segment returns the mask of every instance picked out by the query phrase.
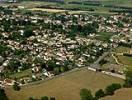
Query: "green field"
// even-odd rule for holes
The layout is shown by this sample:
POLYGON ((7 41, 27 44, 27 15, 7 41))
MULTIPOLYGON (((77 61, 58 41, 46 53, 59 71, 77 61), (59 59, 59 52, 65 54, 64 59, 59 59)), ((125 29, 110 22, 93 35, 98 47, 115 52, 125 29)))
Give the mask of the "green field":
POLYGON ((18 78, 19 79, 25 77, 31 76, 32 74, 31 69, 28 69, 20 72, 18 72, 14 74, 10 74, 9 77, 15 79, 13 78, 18 78))
POLYGON ((117 48, 116 48, 115 52, 118 53, 128 52, 131 48, 120 46, 117 48))
MULTIPOLYGON (((128 66, 132 66, 132 57, 125 56, 121 55, 117 55, 118 58, 120 63, 121 63, 128 66)), ((121 46, 119 47, 114 51, 117 53, 122 53, 129 52, 131 49, 132 48, 124 47, 121 46)))
POLYGON ((105 32, 101 32, 96 35, 100 35, 96 37, 98 39, 104 41, 110 41, 108 40, 112 37, 111 36, 115 35, 112 33, 105 32))
POLYGON ((132 57, 122 56, 118 56, 119 62, 123 64, 128 66, 132 66, 132 57))
POLYGON ((92 92, 93 93, 99 89, 101 88, 105 88, 106 86, 111 84, 114 83, 123 83, 123 80, 110 76, 108 76, 98 72, 93 72, 89 71, 86 69, 82 69, 77 71, 69 73, 68 73, 63 76, 58 77, 51 80, 46 81, 39 84, 30 85, 22 87, 22 89, 21 90, 17 92, 15 91, 11 88, 7 88, 5 89, 7 94, 8 95, 10 100, 28 100, 29 97, 32 96, 36 98, 38 98, 42 96, 52 96, 56 97, 57 100, 80 100, 80 96, 79 95, 80 89, 85 88, 90 89, 92 92))

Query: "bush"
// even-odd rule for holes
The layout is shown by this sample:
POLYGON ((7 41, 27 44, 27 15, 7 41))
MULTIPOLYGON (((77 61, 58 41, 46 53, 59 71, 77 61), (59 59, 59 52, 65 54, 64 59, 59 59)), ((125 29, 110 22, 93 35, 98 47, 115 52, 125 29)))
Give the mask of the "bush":
POLYGON ((124 87, 132 87, 132 68, 130 67, 126 67, 124 71, 124 75, 125 73, 126 78, 125 82, 124 87))
POLYGON ((15 82, 13 86, 13 88, 15 91, 19 91, 21 89, 18 83, 15 82))
POLYGON ((42 98, 41 96, 41 100, 49 100, 47 96, 43 96, 42 98))
POLYGON ((1 89, 0 87, 0 100, 9 100, 5 93, 4 89, 1 89))
POLYGON ((29 97, 29 100, 34 100, 34 98, 33 97, 29 97))
POLYGON ((33 32, 32 29, 26 29, 23 34, 23 37, 26 38, 30 37, 31 36, 35 34, 33 32))
POLYGON ((114 83, 106 87, 105 92, 106 90, 106 95, 113 95, 116 90, 121 88, 121 85, 117 83, 114 83))
POLYGON ((90 90, 85 89, 81 89, 80 93, 81 99, 82 100, 93 100, 94 99, 92 95, 90 90))
POLYGON ((54 72, 57 76, 60 72, 60 71, 59 67, 55 67, 54 70, 54 72))
POLYGON ((105 92, 101 89, 99 89, 95 94, 95 98, 99 99, 100 98, 105 96, 105 92))
POLYGON ((124 85, 123 83, 123 87, 127 88, 131 88, 132 86, 132 80, 126 79, 124 85))
POLYGON ((50 100, 55 100, 55 97, 50 97, 50 100))

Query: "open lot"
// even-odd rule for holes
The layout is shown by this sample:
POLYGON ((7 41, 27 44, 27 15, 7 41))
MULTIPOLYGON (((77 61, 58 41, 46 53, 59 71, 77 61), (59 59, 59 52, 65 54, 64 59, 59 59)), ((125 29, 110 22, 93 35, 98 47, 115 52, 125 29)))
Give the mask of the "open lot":
POLYGON ((22 89, 18 92, 15 91, 11 88, 7 88, 5 89, 7 94, 8 95, 10 100, 26 100, 31 96, 38 98, 42 96, 52 96, 56 97, 57 100, 80 100, 80 96, 79 95, 80 89, 85 88, 87 88, 91 90, 93 94, 96 90, 97 90, 101 88, 105 88, 106 86, 111 84, 112 83, 123 83, 123 80, 110 76, 105 75, 101 73, 97 72, 88 71, 87 69, 83 69, 70 73, 66 74, 63 76, 57 77, 59 78, 54 78, 51 80, 46 81, 39 84, 35 84, 22 87, 22 89))

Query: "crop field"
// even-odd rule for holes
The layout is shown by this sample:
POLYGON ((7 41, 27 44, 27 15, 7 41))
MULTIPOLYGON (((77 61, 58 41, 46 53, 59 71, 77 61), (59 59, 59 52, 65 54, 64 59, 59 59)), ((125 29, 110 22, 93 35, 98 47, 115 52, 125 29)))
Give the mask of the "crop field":
POLYGON ((10 87, 5 89, 7 94, 8 95, 10 100, 28 100, 28 98, 32 96, 32 97, 39 98, 42 96, 52 96, 56 97, 57 100, 80 100, 80 94, 79 96, 80 89, 85 88, 90 89, 92 92, 93 93, 99 89, 101 88, 105 88, 106 86, 111 84, 112 83, 123 83, 123 80, 121 79, 106 75, 102 74, 103 73, 89 71, 86 69, 80 69, 82 70, 78 70, 74 72, 72 72, 67 74, 67 73, 63 76, 62 76, 48 80, 38 84, 29 85, 25 86, 23 86, 21 90, 17 92, 15 91, 11 88, 10 87))
POLYGON ((35 11, 43 11, 56 13, 59 12, 65 12, 67 10, 63 10, 53 9, 49 9, 37 8, 33 8, 28 10, 35 11))

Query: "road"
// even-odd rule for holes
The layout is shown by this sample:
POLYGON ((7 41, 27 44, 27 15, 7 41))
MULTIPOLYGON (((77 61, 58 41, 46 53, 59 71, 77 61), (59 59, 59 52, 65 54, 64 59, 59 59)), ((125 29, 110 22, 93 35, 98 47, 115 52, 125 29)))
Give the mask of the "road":
MULTIPOLYGON (((104 59, 107 55, 109 55, 111 50, 108 51, 104 53, 103 54, 103 55, 98 58, 94 63, 90 65, 90 68, 88 65, 88 70, 95 71, 96 71, 96 69, 100 68, 99 62, 104 59)), ((117 74, 119 73, 114 73, 106 71, 101 71, 102 73, 108 75, 119 78, 124 79, 125 79, 125 76, 123 75, 117 74)))
POLYGON ((99 68, 100 67, 99 62, 105 58, 110 52, 110 51, 103 53, 103 55, 98 58, 94 63, 90 65, 90 67, 95 68, 99 68))
MULTIPOLYGON (((123 79, 124 80, 125 80, 125 76, 123 75, 117 74, 119 73, 114 73, 106 71, 101 71, 101 73, 111 76, 123 79)), ((94 68, 88 67, 88 70, 96 72, 96 68, 94 68)))

